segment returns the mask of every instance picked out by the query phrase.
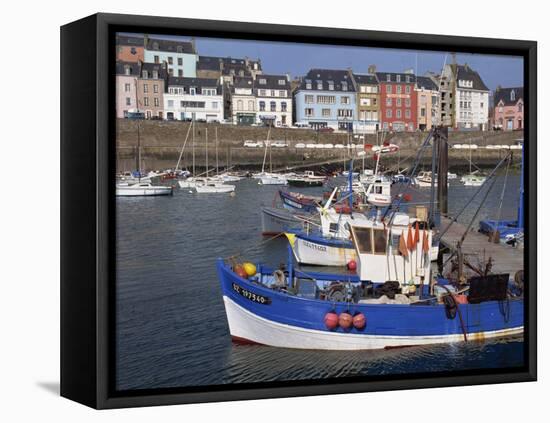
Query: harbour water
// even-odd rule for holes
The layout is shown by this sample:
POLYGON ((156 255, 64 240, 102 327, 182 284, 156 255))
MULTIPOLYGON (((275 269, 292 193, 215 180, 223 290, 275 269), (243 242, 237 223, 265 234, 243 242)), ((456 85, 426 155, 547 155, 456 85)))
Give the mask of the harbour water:
MULTIPOLYGON (((266 241, 261 236, 261 206, 271 206, 280 186, 258 186, 257 180, 247 179, 237 182, 236 196, 224 194, 200 195, 176 188, 172 197, 151 197, 117 198, 116 323, 116 388, 120 390, 179 387, 372 375, 401 374, 523 366, 523 341, 519 339, 474 342, 378 351, 312 351, 290 350, 254 345, 237 345, 232 343, 229 334, 215 264, 215 259, 241 253, 243 259, 254 262, 261 261, 276 265, 285 261, 287 256, 286 242, 283 238, 266 241)), ((508 176, 501 215, 502 220, 516 218, 519 184, 519 175, 508 176)), ((449 210, 451 214, 460 210, 477 188, 463 186, 452 180, 449 192, 449 210)), ((498 180, 476 220, 497 217, 504 178, 498 180)), ((468 223, 480 201, 474 201, 460 220, 468 223)), ((428 201, 428 189, 416 194, 412 201, 428 201)), ((313 195, 322 192, 319 188, 296 189, 313 195)))

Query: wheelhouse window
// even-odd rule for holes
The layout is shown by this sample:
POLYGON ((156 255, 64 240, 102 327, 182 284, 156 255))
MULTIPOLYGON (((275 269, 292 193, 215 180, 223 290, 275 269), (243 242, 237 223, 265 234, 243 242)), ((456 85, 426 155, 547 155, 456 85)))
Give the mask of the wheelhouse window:
POLYGON ((383 229, 373 229, 373 235, 374 253, 377 254, 385 254, 386 252, 387 242, 386 231, 383 229))
POLYGON ((372 228, 363 228, 355 227, 354 232, 356 239, 357 247, 360 253, 372 254, 372 228))

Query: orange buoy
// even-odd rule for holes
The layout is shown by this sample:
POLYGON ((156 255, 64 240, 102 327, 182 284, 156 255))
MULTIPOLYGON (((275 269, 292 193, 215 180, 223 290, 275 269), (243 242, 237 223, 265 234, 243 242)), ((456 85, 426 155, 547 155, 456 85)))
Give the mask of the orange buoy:
POLYGON ((257 270, 255 265, 254 264, 249 262, 245 262, 242 266, 248 277, 254 276, 255 275, 257 270))
POLYGON ((352 317, 349 313, 345 312, 344 312, 340 314, 338 319, 338 323, 341 327, 345 329, 349 329, 352 325, 352 317))
POLYGON ((410 202, 412 199, 412 195, 408 193, 405 193, 403 196, 403 200, 406 202, 410 202))
POLYGON ((239 276, 242 278, 246 279, 248 278, 248 274, 247 273, 241 264, 237 264, 234 268, 234 272, 239 276))
POLYGON ((347 267, 349 269, 347 270, 354 271, 357 269, 357 264, 355 260, 351 260, 347 263, 347 267))
POLYGON ((353 325, 355 328, 359 330, 364 329, 364 328, 366 325, 366 318, 364 314, 359 312, 360 313, 355 314, 353 318, 353 325))
POLYGON ((329 330, 333 330, 337 328, 338 324, 338 315, 334 312, 329 312, 325 314, 324 321, 325 325, 329 330))

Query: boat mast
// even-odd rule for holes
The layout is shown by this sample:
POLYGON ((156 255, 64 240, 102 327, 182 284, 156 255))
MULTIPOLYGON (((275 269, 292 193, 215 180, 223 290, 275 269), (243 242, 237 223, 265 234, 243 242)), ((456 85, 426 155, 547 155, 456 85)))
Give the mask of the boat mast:
MULTIPOLYGON (((141 180, 141 154, 140 131, 140 127, 139 116, 137 116, 137 145, 138 149, 137 154, 137 160, 138 182, 142 181, 141 180)), ((136 109, 136 113, 139 114, 138 99, 138 81, 136 77, 134 81, 135 83, 135 95, 136 109)))
POLYGON ((195 115, 193 112, 192 123, 192 166, 193 176, 194 178, 196 174, 195 167, 195 115))
POLYGON ((208 181, 208 136, 207 127, 205 130, 205 148, 206 152, 205 155, 206 173, 206 178, 208 181))
POLYGON ((216 162, 216 174, 218 177, 219 173, 219 165, 218 146, 218 142, 217 127, 215 127, 215 140, 216 146, 215 150, 216 162))
POLYGON ((264 156, 262 165, 262 169, 261 173, 263 174, 265 170, 265 164, 267 156, 267 150, 269 142, 269 139, 271 127, 269 127, 268 130, 267 137, 265 143, 266 143, 264 151, 264 156))

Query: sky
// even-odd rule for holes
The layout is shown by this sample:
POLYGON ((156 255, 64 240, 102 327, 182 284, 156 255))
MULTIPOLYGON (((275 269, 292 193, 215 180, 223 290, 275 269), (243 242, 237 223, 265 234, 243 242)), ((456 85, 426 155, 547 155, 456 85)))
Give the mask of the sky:
MULTIPOLYGON (((358 73, 366 73, 370 64, 375 64, 380 72, 400 72, 412 68, 418 76, 430 71, 439 73, 444 64, 452 61, 451 55, 445 52, 436 52, 360 47, 354 47, 278 42, 206 38, 196 37, 195 41, 199 55, 244 58, 261 59, 264 74, 290 74, 291 78, 304 75, 312 68, 343 69, 351 68, 358 73)), ((460 53, 455 56, 458 64, 466 63, 480 74, 486 85, 493 91, 498 85, 504 87, 523 86, 523 57, 460 53)), ((188 37, 157 36, 150 34, 150 38, 164 38, 189 40, 188 37)))

